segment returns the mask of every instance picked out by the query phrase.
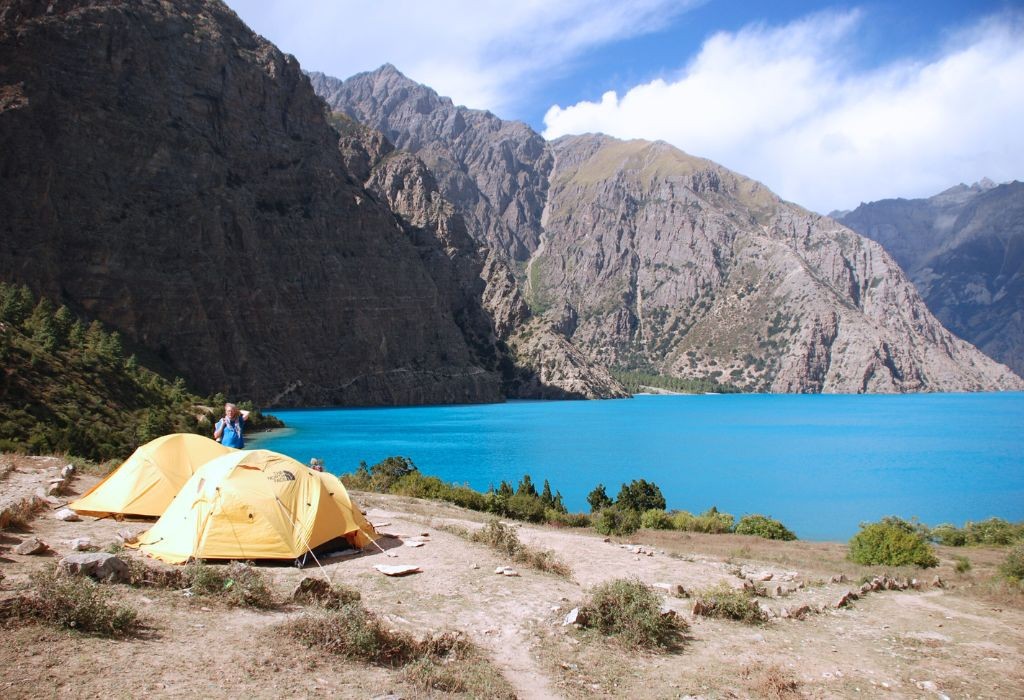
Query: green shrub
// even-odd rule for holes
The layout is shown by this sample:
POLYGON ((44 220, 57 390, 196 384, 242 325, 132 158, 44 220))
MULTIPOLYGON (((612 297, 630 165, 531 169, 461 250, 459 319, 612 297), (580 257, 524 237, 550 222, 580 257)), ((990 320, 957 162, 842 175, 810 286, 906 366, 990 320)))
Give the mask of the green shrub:
POLYGON ((361 461, 355 472, 342 474, 339 478, 347 488, 351 490, 368 491, 373 489, 372 475, 370 473, 369 468, 365 461, 361 461))
POLYGON ((383 493, 389 493, 392 486, 400 479, 417 471, 417 468, 411 459, 399 456, 390 456, 369 468, 371 476, 371 486, 372 490, 383 493))
POLYGON ((930 539, 940 544, 947 546, 965 546, 967 543, 967 536, 965 531, 949 523, 944 523, 934 527, 930 531, 930 539))
POLYGON ((596 513, 604 509, 612 506, 613 502, 607 494, 603 484, 599 484, 587 495, 587 501, 591 509, 591 513, 596 513))
POLYGON ((732 530, 735 520, 732 515, 719 512, 715 506, 697 516, 685 511, 677 511, 672 514, 673 529, 682 531, 689 531, 716 534, 728 533, 732 530))
POLYGON ((854 562, 866 565, 903 566, 914 565, 923 568, 938 566, 938 561, 925 538, 912 523, 893 517, 887 517, 876 523, 862 524, 859 532, 849 541, 849 558, 854 562))
POLYGON ((766 614, 760 607, 754 598, 744 590, 734 589, 723 582, 716 586, 698 591, 693 594, 695 601, 693 610, 696 615, 734 620, 749 623, 759 623, 766 620, 766 614))
POLYGON ((617 497, 615 505, 626 510, 632 510, 640 513, 652 509, 664 510, 666 506, 666 501, 660 489, 655 483, 641 479, 634 480, 628 484, 623 484, 617 497))
POLYGON ((643 512, 641 516, 641 525, 643 528, 663 530, 668 530, 673 529, 673 521, 666 511, 659 509, 650 509, 643 512))
POLYGON ((956 573, 962 574, 971 570, 972 566, 970 560, 964 556, 955 556, 954 558, 956 562, 954 568, 956 573))
POLYGON ((684 531, 695 531, 694 523, 695 517, 692 513, 685 511, 673 511, 670 515, 673 530, 684 531))
POLYGON ((984 545, 1003 546, 1010 545, 1024 537, 1024 524, 1015 525, 1003 519, 994 517, 983 521, 977 522, 968 521, 964 527, 967 543, 973 545, 984 545))
POLYGON ((788 541, 796 540, 797 536, 779 521, 760 514, 750 514, 742 517, 735 527, 735 534, 752 535, 768 539, 788 541))
POLYGON ((184 582, 196 595, 215 595, 232 607, 272 608, 275 604, 274 594, 264 574, 257 568, 248 563, 232 562, 226 566, 212 566, 200 560, 194 560, 185 566, 183 573, 184 582))
POLYGON ((36 573, 32 576, 33 596, 17 599, 15 606, 18 617, 38 619, 57 626, 102 636, 120 637, 134 634, 140 626, 138 615, 131 607, 115 602, 110 591, 86 577, 62 575, 56 568, 36 573))
POLYGON ((1003 577, 1011 582, 1019 584, 1024 582, 1024 544, 1018 544, 1009 551, 1006 558, 999 568, 999 573, 1003 577))
POLYGON ((635 533, 641 527, 640 515, 634 510, 622 510, 617 505, 603 509, 597 514, 594 521, 594 528, 600 533, 606 535, 625 536, 635 533))
POLYGON ((584 627, 595 629, 605 635, 614 637, 629 648, 672 648, 678 645, 680 636, 687 628, 686 622, 672 614, 664 616, 661 611, 661 597, 637 579, 620 579, 600 584, 592 590, 588 599, 580 608, 584 627))
POLYGON ((549 508, 545 510, 545 521, 547 524, 565 527, 582 528, 591 526, 592 522, 590 516, 582 513, 569 513, 549 508))
POLYGON ((544 503, 538 495, 523 493, 517 493, 507 500, 503 515, 517 519, 529 522, 539 523, 544 521, 546 508, 544 503))

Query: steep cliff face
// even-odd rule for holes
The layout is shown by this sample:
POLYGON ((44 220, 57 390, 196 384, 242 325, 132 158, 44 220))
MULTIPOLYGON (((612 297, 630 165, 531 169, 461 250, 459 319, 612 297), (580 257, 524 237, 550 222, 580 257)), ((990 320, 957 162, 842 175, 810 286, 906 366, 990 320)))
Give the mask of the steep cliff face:
MULTIPOLYGON (((378 129, 448 175, 438 177, 441 192, 460 209, 478 210, 480 200, 459 195, 513 182, 522 201, 544 203, 536 222, 537 206, 523 207, 526 233, 504 236, 466 220, 472 234, 500 253, 513 258, 531 252, 519 279, 532 312, 593 360, 611 366, 661 371, 679 376, 711 376, 749 389, 794 392, 882 392, 1021 388, 1020 379, 947 332, 925 308, 913 287, 883 249, 835 222, 783 202, 758 183, 661 143, 623 142, 599 136, 566 137, 536 150, 536 134, 519 124, 504 125, 492 115, 455 106, 388 67, 341 82, 315 75, 314 86, 334 107, 378 129), (504 159, 479 155, 505 153, 504 159), (524 138, 519 148, 509 140, 524 138)), ((518 218, 500 219, 512 228, 518 218)))
POLYGON ((840 214, 841 223, 878 242, 892 254, 911 278, 930 309, 947 328, 975 345, 991 357, 1006 364, 1020 375, 1024 374, 1024 183, 1016 182, 999 185, 986 180, 971 186, 959 185, 931 198, 911 200, 895 199, 863 204, 853 211, 840 214))
POLYGON ((395 211, 453 314, 479 365, 501 374, 504 395, 519 398, 605 398, 626 396, 622 388, 602 367, 594 365, 543 319, 533 319, 503 254, 480 245, 469 235, 462 215, 441 195, 433 175, 421 160, 406 151, 396 151, 382 134, 336 113, 330 119, 341 135, 338 146, 349 169, 364 180, 366 188, 395 211))
POLYGON ((151 350, 197 387, 279 404, 374 404, 500 400, 499 378, 476 363, 454 318, 449 294, 438 288, 394 215, 349 175, 337 148, 337 135, 326 122, 323 107, 296 62, 247 29, 223 3, 185 0, 179 2, 96 0, 54 3, 7 0, 0 2, 0 252, 0 278, 27 283, 37 292, 85 311, 121 331, 130 342, 151 350))
POLYGON ((379 69, 344 81, 317 73, 309 73, 314 89, 331 107, 379 131, 398 148, 410 151, 420 157, 435 175, 442 195, 457 206, 465 218, 471 233, 494 249, 504 251, 511 260, 524 261, 537 248, 541 230, 540 221, 552 159, 544 139, 522 122, 504 121, 487 112, 457 106, 431 89, 411 81, 388 64, 379 69))

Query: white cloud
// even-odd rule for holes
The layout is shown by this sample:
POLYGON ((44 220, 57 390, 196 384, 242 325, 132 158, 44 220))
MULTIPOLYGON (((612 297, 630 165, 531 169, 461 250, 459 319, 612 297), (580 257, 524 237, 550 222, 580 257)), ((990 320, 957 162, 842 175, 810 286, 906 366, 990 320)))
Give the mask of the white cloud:
POLYGON ((636 86, 622 96, 608 92, 597 102, 583 102, 564 108, 554 105, 545 116, 547 138, 569 133, 602 132, 622 138, 661 139, 764 182, 783 197, 822 212, 880 198, 928 196, 956 183, 989 177, 1000 182, 1024 176, 1024 25, 1021 14, 1001 13, 955 35, 932 57, 925 60, 904 60, 867 71, 857 69, 855 51, 858 26, 869 19, 857 12, 816 14, 780 28, 754 24, 736 33, 719 33, 708 39, 692 62, 675 79, 636 86))
POLYGON ((702 0, 639 0, 628 3, 581 0, 540 1, 465 0, 395 0, 388 2, 339 2, 335 0, 308 0, 302 3, 260 0, 228 0, 232 8, 254 29, 299 58, 304 68, 344 78, 391 62, 410 78, 426 84, 460 104, 500 111, 517 100, 528 99, 529 86, 551 77, 585 52, 611 42, 657 30, 702 0))

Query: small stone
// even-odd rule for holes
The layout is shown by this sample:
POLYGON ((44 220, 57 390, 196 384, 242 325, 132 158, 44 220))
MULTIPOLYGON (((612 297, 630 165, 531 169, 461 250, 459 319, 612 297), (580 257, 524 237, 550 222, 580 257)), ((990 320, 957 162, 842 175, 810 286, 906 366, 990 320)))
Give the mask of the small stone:
POLYGON ((931 583, 931 587, 941 588, 945 588, 945 584, 943 580, 937 575, 933 579, 931 583))
POLYGON ((135 544, 138 540, 137 535, 127 529, 121 529, 116 534, 117 538, 124 544, 135 544))
POLYGON ((54 513, 54 518, 67 522, 77 522, 81 520, 77 513, 68 508, 63 508, 54 513))
POLYGON ((503 566, 498 566, 494 571, 495 575, 499 575, 503 574, 507 567, 503 566))
POLYGON ((35 555, 43 553, 48 550, 48 545, 38 538, 32 537, 23 541, 13 549, 15 554, 24 555, 35 555))
POLYGON ((470 566, 470 568, 474 570, 478 570, 480 568, 478 564, 476 563, 472 563, 470 566))
POLYGON ((507 577, 518 577, 520 576, 519 572, 511 568, 506 568, 501 574, 507 577))
POLYGON ((84 575, 94 579, 109 582, 122 582, 130 580, 130 571, 127 563, 112 554, 100 552, 93 553, 79 553, 71 554, 61 560, 59 567, 67 573, 72 574, 84 575))
POLYGON ((76 538, 69 541, 68 544, 73 551, 86 551, 92 547, 92 541, 88 538, 76 538))
POLYGON ((411 548, 418 548, 424 546, 424 542, 420 541, 406 541, 403 546, 411 548))
POLYGON ((585 624, 585 614, 577 607, 572 609, 569 613, 567 613, 563 619, 562 625, 567 626, 577 624, 581 625, 585 624))
POLYGON ((75 471, 75 466, 69 463, 62 468, 60 473, 62 478, 66 479, 72 475, 75 471))
POLYGON ((763 582, 772 580, 773 576, 773 572, 763 572, 758 575, 757 580, 763 582))
POLYGON ((860 587, 859 591, 861 595, 865 594, 871 591, 872 589, 871 585, 869 583, 865 583, 860 587))
POLYGON ((852 601, 857 600, 858 595, 852 591, 847 591, 837 602, 835 606, 837 608, 847 607, 852 601))
POLYGON ((422 571, 419 566, 411 565, 382 565, 374 565, 374 569, 387 576, 402 576, 415 573, 421 573, 422 571))
POLYGON ((329 582, 323 578, 306 576, 301 580, 292 591, 291 598, 294 602, 301 604, 306 604, 329 601, 336 597, 329 582))
POLYGON ((929 680, 921 681, 916 683, 916 687, 921 690, 924 690, 932 692, 938 692, 938 687, 936 683, 929 680))
POLYGON ((788 609, 789 617, 796 619, 802 619, 811 612, 810 606, 806 604, 802 604, 788 609))
POLYGON ((50 483, 46 490, 46 496, 55 496, 60 495, 64 487, 64 480, 59 480, 50 483))

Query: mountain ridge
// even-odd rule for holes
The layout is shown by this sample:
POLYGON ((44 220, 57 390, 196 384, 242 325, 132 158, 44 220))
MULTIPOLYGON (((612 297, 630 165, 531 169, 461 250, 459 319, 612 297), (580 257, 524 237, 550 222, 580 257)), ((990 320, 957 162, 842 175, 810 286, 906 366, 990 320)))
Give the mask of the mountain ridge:
POLYGON ((863 204, 841 218, 843 223, 878 242, 891 252, 917 287, 928 306, 948 328, 998 361, 1005 363, 1019 374, 1024 372, 1024 266, 1024 184, 1016 181, 998 185, 987 178, 971 186, 960 184, 929 198, 881 200, 863 204))
MULTIPOLYGON (((891 258, 880 248, 835 222, 783 201, 761 184, 664 144, 619 141, 596 135, 569 136, 542 144, 551 158, 509 141, 517 132, 490 114, 476 114, 405 78, 392 65, 382 72, 363 73, 344 81, 317 74, 312 84, 331 107, 395 136, 395 145, 407 145, 440 163, 438 182, 443 194, 459 207, 480 210, 480 200, 459 197, 468 178, 483 192, 517 181, 516 197, 545 206, 516 210, 528 219, 530 236, 502 236, 466 217, 472 235, 523 268, 516 275, 535 313, 548 318, 594 361, 622 369, 654 370, 685 377, 711 377, 761 391, 877 391, 967 390, 1022 387, 1021 380, 948 334, 929 313, 891 258), (512 176, 533 162, 543 166, 524 176, 512 176), (468 143, 475 160, 458 165, 468 143), (497 151, 510 156, 503 160, 487 157, 497 151)), ((529 129, 530 144, 540 137, 529 129)))

